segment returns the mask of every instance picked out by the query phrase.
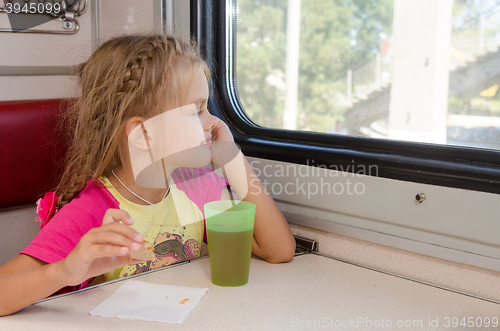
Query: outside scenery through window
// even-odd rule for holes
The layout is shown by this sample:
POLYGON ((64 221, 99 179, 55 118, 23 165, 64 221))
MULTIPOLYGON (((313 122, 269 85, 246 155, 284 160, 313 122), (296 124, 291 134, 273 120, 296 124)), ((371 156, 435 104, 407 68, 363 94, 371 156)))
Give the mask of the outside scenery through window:
POLYGON ((241 103, 251 120, 260 126, 336 134, 495 149, 500 149, 500 0, 238 0, 235 7, 236 25, 236 78, 241 103))

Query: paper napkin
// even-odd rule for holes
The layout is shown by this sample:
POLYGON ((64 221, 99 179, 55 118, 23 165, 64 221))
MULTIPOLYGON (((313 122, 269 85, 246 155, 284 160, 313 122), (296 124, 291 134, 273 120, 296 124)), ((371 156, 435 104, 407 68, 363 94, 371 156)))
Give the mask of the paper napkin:
POLYGON ((181 324, 191 311, 198 303, 208 290, 208 288, 201 288, 185 287, 169 285, 155 284, 139 281, 134 281, 130 280, 123 285, 101 304, 90 312, 91 315, 107 317, 164 322, 181 324))

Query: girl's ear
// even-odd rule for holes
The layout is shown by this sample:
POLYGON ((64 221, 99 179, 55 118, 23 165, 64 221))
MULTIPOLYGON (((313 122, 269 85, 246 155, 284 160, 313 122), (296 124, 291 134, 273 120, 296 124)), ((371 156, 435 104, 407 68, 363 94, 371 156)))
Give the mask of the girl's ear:
POLYGON ((150 138, 145 131, 143 123, 145 122, 144 118, 135 116, 129 119, 126 124, 125 131, 129 144, 131 144, 135 147, 141 149, 147 149, 148 147, 150 138))

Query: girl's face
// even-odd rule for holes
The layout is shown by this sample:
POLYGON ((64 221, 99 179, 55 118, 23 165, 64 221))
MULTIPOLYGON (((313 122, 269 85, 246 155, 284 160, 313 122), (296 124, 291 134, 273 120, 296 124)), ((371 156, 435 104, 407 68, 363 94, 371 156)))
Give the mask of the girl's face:
POLYGON ((198 114, 198 115, 204 135, 204 138, 200 141, 199 145, 206 145, 210 146, 212 135, 212 129, 219 123, 219 119, 208 112, 207 107, 209 92, 207 80, 206 76, 203 71, 200 69, 191 85, 190 89, 187 96, 187 104, 195 104, 198 114))
POLYGON ((169 110, 148 120, 143 123, 144 127, 136 127, 129 136, 129 151, 135 178, 138 184, 145 187, 157 187, 163 185, 159 178, 163 177, 163 162, 158 161, 165 159, 167 168, 171 170, 180 167, 202 167, 208 165, 211 159, 211 147, 212 130, 219 122, 218 118, 208 113, 207 106, 209 93, 207 80, 203 71, 199 70, 193 81, 187 94, 186 105, 175 109, 169 110))
POLYGON ((187 94, 186 102, 186 106, 182 107, 184 115, 182 120, 173 121, 170 123, 185 123, 182 127, 177 127, 177 134, 175 138, 168 140, 177 142, 177 148, 171 148, 171 150, 178 149, 182 146, 182 150, 168 158, 169 163, 177 167, 202 167, 208 165, 211 159, 211 147, 212 129, 218 124, 219 119, 209 113, 207 107, 209 92, 206 76, 201 68, 194 79, 187 94))

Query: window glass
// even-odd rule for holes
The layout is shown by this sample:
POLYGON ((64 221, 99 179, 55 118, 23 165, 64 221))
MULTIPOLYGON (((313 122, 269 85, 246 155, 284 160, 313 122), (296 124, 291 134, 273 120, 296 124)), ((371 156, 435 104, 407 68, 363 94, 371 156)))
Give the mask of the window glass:
POLYGON ((235 68, 240 102, 251 120, 263 127, 320 132, 325 133, 496 149, 500 149, 500 26, 500 3, 494 0, 277 0, 228 0, 236 11, 236 47, 235 68))

